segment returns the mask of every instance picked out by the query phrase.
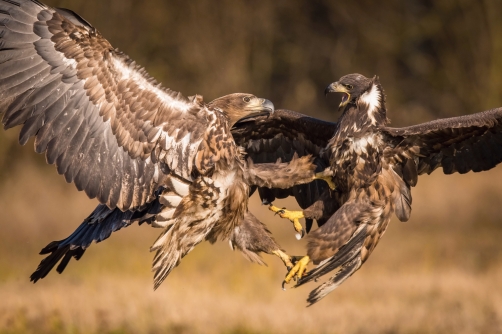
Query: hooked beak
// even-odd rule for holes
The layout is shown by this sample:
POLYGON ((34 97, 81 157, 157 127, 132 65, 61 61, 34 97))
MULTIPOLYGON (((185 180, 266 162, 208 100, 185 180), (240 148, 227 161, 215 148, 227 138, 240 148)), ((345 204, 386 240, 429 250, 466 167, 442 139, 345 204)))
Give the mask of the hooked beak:
POLYGON ((252 117, 260 115, 269 115, 274 113, 275 109, 273 103, 269 100, 261 98, 255 98, 246 108, 247 111, 250 111, 249 115, 245 117, 247 118, 252 117))
POLYGON ((266 99, 260 99, 264 102, 262 102, 263 108, 268 111, 269 111, 269 114, 273 114, 275 110, 274 105, 270 100, 266 99))
POLYGON ((273 103, 269 100, 261 98, 256 98, 244 109, 250 113, 242 118, 238 120, 237 124, 243 123, 247 121, 252 121, 256 117, 265 115, 269 116, 273 114, 275 110, 273 103))
POLYGON ((347 89, 342 85, 337 82, 334 82, 327 86, 324 92, 325 96, 330 93, 340 92, 344 94, 342 98, 342 100, 339 107, 343 106, 348 103, 350 99, 350 95, 347 89))

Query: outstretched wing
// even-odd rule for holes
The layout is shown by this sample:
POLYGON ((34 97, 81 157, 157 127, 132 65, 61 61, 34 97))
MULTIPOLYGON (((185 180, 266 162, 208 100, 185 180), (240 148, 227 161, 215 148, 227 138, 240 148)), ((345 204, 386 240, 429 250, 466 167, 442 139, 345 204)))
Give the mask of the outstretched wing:
POLYGON ((502 161, 502 107, 465 116, 437 120, 413 126, 401 128, 384 128, 383 132, 387 135, 387 140, 393 142, 395 146, 389 154, 417 159, 418 174, 430 173, 441 166, 445 174, 474 172, 489 170, 502 161))
MULTIPOLYGON (((279 109, 269 116, 262 116, 244 120, 237 123, 232 130, 232 134, 236 143, 244 148, 254 163, 274 163, 279 159, 284 162, 292 161, 294 155, 302 156, 311 155, 315 157, 314 162, 317 166, 317 171, 322 171, 329 165, 329 161, 322 156, 322 151, 335 131, 336 123, 328 122, 317 119, 289 110, 279 109)), ((305 208, 311 205, 327 187, 325 181, 316 181, 309 184, 295 186, 289 189, 276 189, 260 188, 259 193, 263 201, 271 202, 277 198, 285 198, 289 196, 294 196, 301 207, 305 208)), ((307 222, 309 231, 312 222, 307 222)))
POLYGON ((0 0, 0 113, 4 113, 3 122, 6 129, 22 124, 19 140, 24 145, 30 137, 35 136, 35 150, 39 153, 46 152, 47 163, 56 165, 58 172, 64 175, 68 182, 74 182, 79 190, 84 190, 91 199, 95 197, 112 209, 116 207, 123 211, 138 207, 154 198, 154 194, 165 174, 172 172, 186 179, 190 178, 198 148, 208 127, 208 109, 201 104, 190 101, 178 93, 160 86, 148 74, 125 55, 111 46, 96 29, 76 14, 68 10, 50 8, 35 0, 0 0))

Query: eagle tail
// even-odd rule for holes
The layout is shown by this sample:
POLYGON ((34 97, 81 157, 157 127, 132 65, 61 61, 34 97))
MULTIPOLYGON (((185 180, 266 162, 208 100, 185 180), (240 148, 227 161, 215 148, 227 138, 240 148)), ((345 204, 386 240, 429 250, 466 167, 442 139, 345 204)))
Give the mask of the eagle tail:
POLYGON ((308 306, 310 306, 317 302, 328 294, 335 289, 353 274, 361 267, 362 263, 361 256, 358 255, 343 265, 339 271, 327 281, 312 291, 310 293, 308 299, 307 297, 308 306))
POLYGON ((339 250, 334 256, 325 260, 317 267, 311 271, 305 276, 300 279, 295 287, 297 287, 313 280, 316 280, 322 276, 338 268, 339 268, 336 274, 327 281, 311 292, 307 300, 310 306, 321 299, 336 288, 360 268, 363 262, 361 255, 361 251, 367 234, 367 227, 364 223, 356 231, 351 239, 343 246, 339 250))
POLYGON ((174 224, 167 226, 157 239, 150 249, 150 251, 157 251, 153 260, 152 271, 154 271, 154 290, 156 290, 174 268, 178 265, 181 260, 182 256, 173 236, 173 230, 174 224))
POLYGON ((208 230, 194 228, 192 225, 191 229, 182 229, 190 224, 185 224, 177 219, 175 221, 166 227, 155 242, 150 249, 150 251, 156 251, 152 267, 152 271, 154 271, 154 289, 156 290, 170 273, 180 262, 183 257, 187 254, 198 244, 202 241, 209 232, 208 230))

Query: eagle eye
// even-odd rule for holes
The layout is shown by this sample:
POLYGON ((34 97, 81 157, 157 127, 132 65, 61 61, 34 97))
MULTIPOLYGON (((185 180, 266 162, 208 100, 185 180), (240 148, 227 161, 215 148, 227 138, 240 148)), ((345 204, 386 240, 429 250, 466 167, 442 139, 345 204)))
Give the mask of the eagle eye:
POLYGON ((249 103, 251 99, 249 99, 251 98, 247 96, 243 98, 243 101, 247 103, 249 103))
POLYGON ((350 90, 354 87, 352 85, 348 84, 344 84, 343 86, 349 90, 350 90))

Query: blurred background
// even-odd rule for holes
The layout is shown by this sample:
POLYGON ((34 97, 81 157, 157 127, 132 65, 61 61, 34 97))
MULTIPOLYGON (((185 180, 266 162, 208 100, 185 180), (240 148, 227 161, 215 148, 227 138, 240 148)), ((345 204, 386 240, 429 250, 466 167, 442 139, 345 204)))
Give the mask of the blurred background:
MULTIPOLYGON (((17 143, 18 129, 0 133, 0 333, 393 333, 502 333, 502 167, 478 174, 444 176, 441 171, 422 177, 413 192, 413 212, 409 223, 393 222, 368 262, 349 280, 314 307, 305 308, 306 297, 315 284, 282 292, 279 286, 286 272, 280 260, 266 255, 267 268, 250 263, 226 244, 202 244, 186 257, 157 291, 153 292, 150 246, 160 231, 143 226, 133 226, 90 248, 79 262, 72 261, 62 276, 54 272, 34 286, 28 279, 43 257, 36 254, 49 242, 67 237, 97 204, 56 174, 54 166, 46 166, 44 156, 33 153, 32 142, 21 148, 17 143)), ((232 92, 249 92, 272 100, 277 108, 287 108, 327 120, 336 120, 340 96, 323 97, 324 87, 345 74, 356 72, 369 76, 378 75, 387 95, 388 115, 396 127, 465 114, 502 106, 502 2, 469 0, 307 1, 220 1, 46 0, 47 5, 70 8, 92 23, 109 41, 143 66, 164 85, 185 95, 202 94, 207 101, 232 92)), ((252 197, 251 210, 267 224, 289 254, 303 255, 305 243, 296 241, 291 224, 276 217, 252 197)), ((292 208, 292 201, 277 203, 292 208)))

